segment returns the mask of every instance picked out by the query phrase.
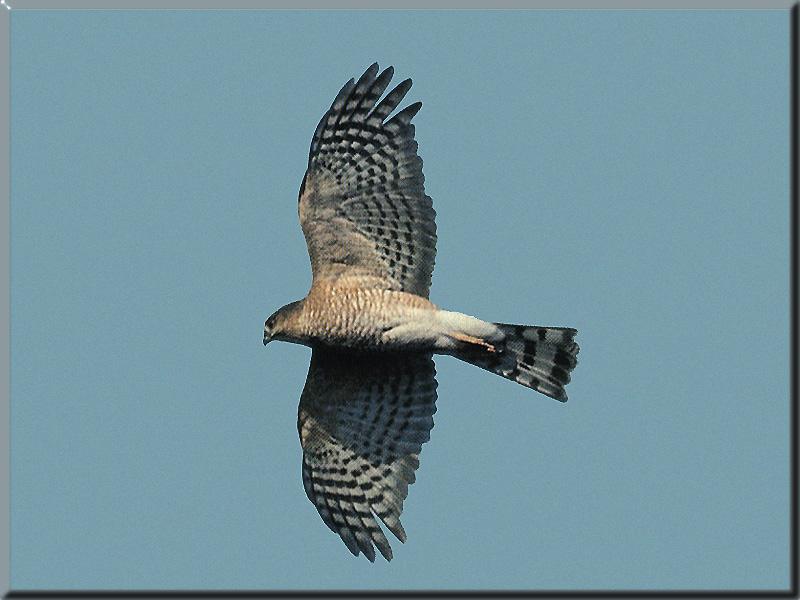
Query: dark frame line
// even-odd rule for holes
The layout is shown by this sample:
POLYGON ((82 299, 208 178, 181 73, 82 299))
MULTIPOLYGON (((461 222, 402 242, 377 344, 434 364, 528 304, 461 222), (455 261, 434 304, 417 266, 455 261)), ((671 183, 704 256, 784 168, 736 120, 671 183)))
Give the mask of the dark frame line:
POLYGON ((127 599, 150 598, 290 598, 354 598, 358 597, 381 598, 432 597, 457 598, 653 598, 792 598, 797 597, 793 590, 734 590, 728 591, 687 589, 683 590, 623 590, 617 591, 583 590, 450 590, 446 591, 428 590, 355 590, 348 591, 304 590, 167 590, 116 591, 112 590, 70 591, 24 591, 10 592, 4 597, 9 599, 26 598, 44 599, 49 598, 123 598, 127 599))

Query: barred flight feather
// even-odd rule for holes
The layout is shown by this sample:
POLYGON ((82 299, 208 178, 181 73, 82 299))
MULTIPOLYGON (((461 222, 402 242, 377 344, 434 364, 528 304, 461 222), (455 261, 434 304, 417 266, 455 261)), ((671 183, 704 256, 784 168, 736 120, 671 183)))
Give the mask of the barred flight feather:
POLYGON ((311 364, 299 408, 298 429, 304 452, 302 473, 305 491, 328 527, 338 534, 353 554, 363 553, 372 562, 375 558, 375 547, 389 561, 392 557, 391 547, 376 520, 376 515, 399 540, 405 541, 406 535, 399 519, 410 484, 414 483, 422 444, 429 440, 435 409, 436 392, 435 369, 430 354, 343 353, 317 348, 313 351, 311 364))
POLYGON ((435 213, 430 197, 425 194, 422 166, 412 120, 422 106, 420 102, 413 103, 386 119, 396 109, 411 87, 411 79, 401 82, 379 102, 393 75, 392 66, 378 74, 378 65, 373 63, 357 81, 350 80, 341 90, 317 127, 312 139, 308 165, 300 193, 300 218, 311 256, 314 278, 337 277, 346 266, 351 274, 359 273, 383 281, 386 288, 406 291, 428 297, 436 251, 435 213))

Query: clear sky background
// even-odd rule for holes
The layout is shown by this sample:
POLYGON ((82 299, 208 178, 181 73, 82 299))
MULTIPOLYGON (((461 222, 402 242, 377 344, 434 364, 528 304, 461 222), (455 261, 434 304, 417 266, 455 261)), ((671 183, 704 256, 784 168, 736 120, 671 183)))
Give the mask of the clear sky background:
POLYGON ((788 11, 586 12, 106 12, 12 11, 12 588, 776 588, 789 586, 789 314, 788 11), (391 563, 354 558, 322 522, 303 492, 295 414, 311 351, 285 343, 262 347, 263 321, 279 306, 306 294, 311 274, 295 207, 311 135, 340 86, 375 61, 415 80, 407 100, 425 103, 415 120, 428 191, 438 212, 439 250, 431 297, 436 304, 491 320, 577 327, 582 350, 565 405, 446 356, 437 359, 440 386, 436 423, 402 515, 408 538, 391 563))

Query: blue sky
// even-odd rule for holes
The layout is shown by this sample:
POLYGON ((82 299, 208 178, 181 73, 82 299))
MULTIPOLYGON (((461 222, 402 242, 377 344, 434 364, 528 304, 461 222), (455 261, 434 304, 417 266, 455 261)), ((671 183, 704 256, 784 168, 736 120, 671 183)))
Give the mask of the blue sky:
POLYGON ((788 13, 781 11, 538 11, 516 12, 16 11, 12 15, 12 587, 16 588, 775 588, 788 586, 788 338, 788 13), (439 243, 431 300, 488 320, 578 327, 581 353, 565 405, 445 356, 438 359, 439 410, 402 518, 409 537, 390 564, 354 558, 322 522, 302 490, 295 414, 311 351, 287 344, 261 345, 263 321, 275 308, 306 294, 311 274, 295 208, 313 128, 342 84, 375 61, 415 80, 406 102, 424 101, 415 121, 428 192, 437 211, 439 243))

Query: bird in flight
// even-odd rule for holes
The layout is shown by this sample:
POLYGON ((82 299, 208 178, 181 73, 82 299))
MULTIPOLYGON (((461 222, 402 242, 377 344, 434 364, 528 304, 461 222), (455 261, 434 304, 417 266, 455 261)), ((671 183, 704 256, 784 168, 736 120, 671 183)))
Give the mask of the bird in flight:
POLYGON ((440 309, 428 299, 436 250, 435 212, 426 190, 412 119, 422 106, 418 101, 391 115, 412 87, 411 79, 403 80, 379 101, 394 74, 392 66, 382 71, 373 63, 357 81, 348 80, 318 124, 312 138, 307 167, 299 192, 299 217, 311 260, 312 284, 306 298, 284 305, 265 321, 263 343, 276 339, 312 347, 311 361, 298 412, 298 430, 303 451, 302 476, 305 492, 328 527, 340 536, 351 553, 375 560, 375 547, 389 561, 393 551, 377 519, 403 543, 407 536, 399 519, 410 484, 414 482, 422 444, 429 441, 437 395, 433 354, 448 354, 561 401, 568 399, 564 388, 577 361, 576 329, 487 322, 465 314, 440 309))

